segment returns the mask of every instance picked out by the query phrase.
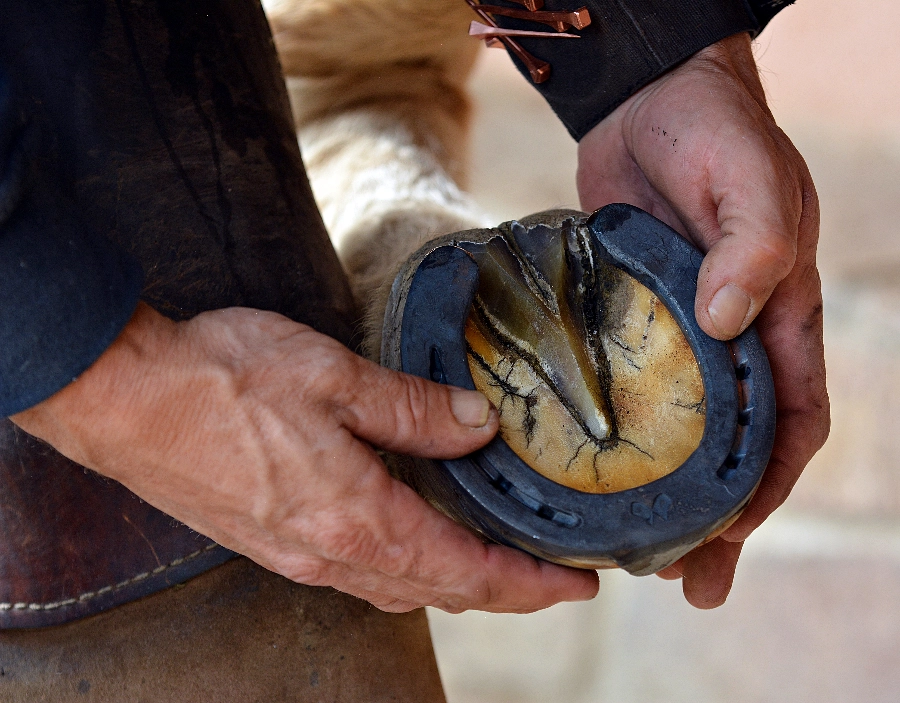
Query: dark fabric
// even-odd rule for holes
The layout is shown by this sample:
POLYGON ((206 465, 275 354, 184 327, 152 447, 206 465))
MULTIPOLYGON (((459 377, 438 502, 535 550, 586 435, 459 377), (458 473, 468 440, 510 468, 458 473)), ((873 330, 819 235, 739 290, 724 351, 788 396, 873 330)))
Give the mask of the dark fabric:
POLYGON ((26 70, 6 58, 10 44, 4 31, 9 28, 5 15, 0 27, 0 131, 0 418, 32 406, 67 385, 106 349, 129 319, 140 294, 142 279, 140 265, 82 221, 74 202, 70 178, 66 178, 66 156, 54 124, 60 117, 39 91, 28 91, 29 78, 26 70))
POLYGON ((751 9, 760 25, 760 32, 776 14, 789 5, 794 4, 795 0, 747 0, 751 9))
POLYGON ((143 298, 173 319, 185 319, 207 309, 238 305, 279 311, 348 343, 352 330, 352 302, 329 242, 305 178, 278 68, 270 45, 241 44, 265 23, 260 10, 256 24, 246 28, 216 0, 140 2, 129 0, 28 1, 0 0, 0 187, 0 413, 3 417, 33 405, 63 387, 97 358, 130 318, 142 284, 137 261, 145 272, 143 298))
MULTIPOLYGON (((0 134, 5 163, 0 190, 0 203, 7 203, 0 224, 0 375, 5 413, 23 408, 66 384, 101 353, 132 313, 138 295, 161 312, 179 321, 207 310, 238 305, 276 311, 351 344, 356 317, 348 285, 321 221, 301 162, 283 79, 262 9, 256 0, 0 0, 0 70, 4 76, 0 134)), ((118 484, 86 471, 3 420, 0 424, 0 629, 63 623, 180 583, 233 555, 146 504, 118 484)))
MULTIPOLYGON (((583 30, 567 30, 581 35, 581 39, 522 38, 517 41, 532 55, 551 64, 551 74, 548 80, 536 86, 575 139, 580 140, 590 129, 641 88, 698 51, 726 37, 741 32, 758 33, 773 15, 793 0, 659 0, 546 0, 543 10, 572 10, 585 5, 589 10, 593 22, 583 30)), ((551 32, 546 26, 525 20, 496 17, 497 23, 503 27, 551 32)), ((521 10, 522 6, 509 0, 497 0, 497 4, 521 10)), ((513 60, 527 78, 528 73, 521 61, 511 54, 513 60)))

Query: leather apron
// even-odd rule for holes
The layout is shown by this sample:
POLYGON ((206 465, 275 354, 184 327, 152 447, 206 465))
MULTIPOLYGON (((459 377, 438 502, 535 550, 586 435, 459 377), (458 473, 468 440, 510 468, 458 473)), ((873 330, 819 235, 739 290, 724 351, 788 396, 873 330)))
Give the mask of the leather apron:
MULTIPOLYGON (((31 0, 4 4, 4 21, 27 55, 25 68, 53 102, 45 108, 68 116, 57 137, 72 176, 70 185, 81 218, 139 260, 145 273, 144 300, 169 318, 183 320, 206 310, 242 306, 279 312, 353 346, 356 317, 348 285, 316 208, 299 153, 282 76, 263 11, 255 0, 31 0)), ((121 485, 80 467, 4 420, 0 424, 0 690, 1 700, 218 700, 443 700, 423 612, 390 616, 335 590, 295 585, 240 558, 146 504, 121 485)))

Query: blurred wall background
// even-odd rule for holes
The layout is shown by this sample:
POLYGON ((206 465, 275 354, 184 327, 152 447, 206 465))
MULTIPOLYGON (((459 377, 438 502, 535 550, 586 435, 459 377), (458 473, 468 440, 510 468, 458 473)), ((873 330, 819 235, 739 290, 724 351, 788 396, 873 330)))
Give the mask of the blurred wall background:
MULTIPOLYGON (((602 573, 600 597, 590 603, 561 605, 531 616, 430 613, 439 662, 451 703, 788 703, 896 703, 900 696, 900 336, 900 4, 894 0, 801 0, 775 18, 756 44, 756 53, 775 116, 807 159, 821 196, 822 224, 819 261, 825 289, 826 349, 833 419, 832 437, 807 469, 789 501, 747 542, 731 597, 723 608, 708 612, 695 611, 682 600, 679 583, 615 573, 602 573)), ((477 102, 472 191, 497 222, 551 207, 579 205, 574 185, 576 147, 539 96, 516 72, 503 51, 484 51, 473 86, 477 102)))

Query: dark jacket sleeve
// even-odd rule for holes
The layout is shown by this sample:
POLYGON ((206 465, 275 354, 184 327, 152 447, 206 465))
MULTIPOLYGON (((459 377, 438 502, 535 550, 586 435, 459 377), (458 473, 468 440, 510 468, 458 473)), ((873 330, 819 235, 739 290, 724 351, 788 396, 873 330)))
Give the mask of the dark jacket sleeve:
MULTIPOLYGON (((545 0, 543 10, 573 10, 585 5, 590 10, 591 24, 579 32, 581 39, 522 38, 518 41, 530 54, 551 64, 551 78, 536 86, 576 140, 580 140, 588 131, 634 93, 698 51, 732 34, 748 32, 755 36, 777 12, 795 0, 545 0)), ((543 31, 548 27, 526 20, 496 17, 497 25, 510 28, 543 31)), ((506 0, 491 3, 521 10, 522 4, 506 0)), ((514 62, 527 77, 528 73, 520 60, 513 55, 514 62)))
POLYGON ((41 112, 42 99, 7 59, 0 58, 0 416, 6 417, 42 401, 71 382, 100 356, 130 319, 140 294, 142 275, 137 263, 110 243, 101 233, 91 231, 81 222, 60 173, 63 156, 51 122, 41 112))

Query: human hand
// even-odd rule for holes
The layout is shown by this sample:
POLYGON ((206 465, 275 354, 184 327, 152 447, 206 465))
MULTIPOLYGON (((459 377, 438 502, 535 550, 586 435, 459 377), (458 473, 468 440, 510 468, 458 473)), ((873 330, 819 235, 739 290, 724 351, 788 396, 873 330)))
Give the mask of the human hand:
POLYGON ((583 208, 590 211, 616 201, 639 206, 679 231, 705 253, 698 281, 695 315, 704 332, 722 341, 735 337, 753 321, 767 351, 775 383, 777 408, 775 447, 760 486, 740 518, 719 537, 691 552, 659 575, 665 578, 682 578, 685 598, 698 608, 712 608, 726 601, 743 541, 787 496, 806 464, 827 438, 829 423, 822 336, 822 299, 815 257, 819 222, 818 199, 806 164, 770 113, 754 62, 749 37, 741 33, 709 47, 635 94, 585 136, 579 145, 578 186, 583 208))
POLYGON ((481 447, 497 432, 497 413, 480 393, 450 388, 382 368, 355 355, 332 339, 274 313, 237 308, 204 313, 187 322, 174 323, 143 304, 115 343, 77 380, 41 404, 11 418, 23 429, 41 438, 72 459, 118 481, 155 506, 216 541, 293 580, 310 585, 330 586, 364 599, 382 609, 400 612, 429 604, 455 613, 467 609, 526 613, 561 601, 591 599, 597 592, 596 574, 545 563, 511 548, 487 544, 428 505, 406 485, 391 478, 369 442, 386 450, 437 458, 457 457, 481 447))

